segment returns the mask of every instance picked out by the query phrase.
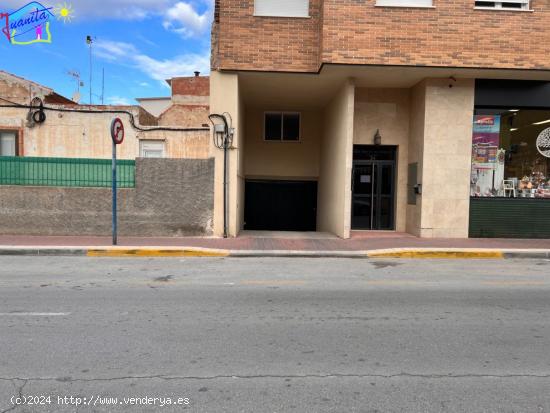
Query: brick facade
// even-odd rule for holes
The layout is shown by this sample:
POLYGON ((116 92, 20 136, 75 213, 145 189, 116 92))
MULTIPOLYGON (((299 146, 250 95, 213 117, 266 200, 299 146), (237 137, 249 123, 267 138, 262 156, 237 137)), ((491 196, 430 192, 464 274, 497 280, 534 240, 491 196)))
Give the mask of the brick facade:
POLYGON ((254 0, 217 0, 213 31, 213 69, 312 72, 318 71, 322 63, 492 68, 501 69, 535 69, 550 70, 550 54, 547 49, 550 36, 550 3, 546 0, 531 0, 531 11, 474 10, 474 0, 434 0, 434 8, 411 8, 375 7, 376 0, 310 0, 310 18, 253 17, 254 0))
POLYGON ((254 0, 218 0, 216 4, 215 18, 219 19, 219 23, 214 22, 213 31, 213 69, 266 70, 311 72, 319 68, 320 40, 321 0, 310 0, 310 18, 286 18, 254 17, 254 0))
POLYGON ((170 81, 172 92, 172 96, 180 95, 187 96, 209 96, 210 91, 209 89, 210 85, 209 81, 209 77, 205 76, 195 76, 193 77, 182 77, 172 78, 170 81))

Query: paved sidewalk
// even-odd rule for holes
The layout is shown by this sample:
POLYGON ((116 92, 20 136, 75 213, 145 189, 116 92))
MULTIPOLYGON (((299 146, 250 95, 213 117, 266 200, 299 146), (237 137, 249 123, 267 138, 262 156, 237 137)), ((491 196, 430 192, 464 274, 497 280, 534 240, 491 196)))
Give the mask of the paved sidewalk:
POLYGON ((246 232, 239 237, 227 239, 215 238, 121 238, 118 247, 111 246, 111 237, 62 237, 0 236, 0 255, 71 255, 97 257, 301 257, 368 258, 455 258, 478 259, 531 258, 550 259, 550 240, 474 239, 422 239, 406 234, 390 232, 355 232, 350 240, 343 240, 329 234, 312 233, 246 232))
MULTIPOLYGON (((351 239, 343 240, 329 234, 286 233, 260 233, 247 233, 237 238, 224 239, 220 238, 196 237, 170 238, 157 237, 147 238, 125 237, 119 238, 119 247, 181 247, 230 250, 235 251, 363 251, 409 248, 436 249, 456 249, 541 250, 550 250, 550 239, 534 240, 508 239, 421 239, 408 234, 390 232, 354 233, 351 239)), ((0 236, 0 246, 41 247, 111 247, 111 237, 39 236, 0 236)))

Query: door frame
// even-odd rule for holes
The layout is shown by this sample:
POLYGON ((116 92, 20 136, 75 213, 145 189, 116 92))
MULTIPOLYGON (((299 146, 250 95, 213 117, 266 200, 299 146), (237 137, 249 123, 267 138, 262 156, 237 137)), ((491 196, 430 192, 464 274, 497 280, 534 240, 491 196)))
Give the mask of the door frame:
POLYGON ((382 159, 381 160, 373 158, 369 160, 363 159, 353 159, 351 179, 352 181, 352 186, 351 219, 351 231, 396 231, 396 219, 397 213, 396 209, 397 201, 397 182, 398 160, 398 146, 389 145, 380 147, 373 145, 353 145, 367 147, 375 153, 378 148, 381 152, 390 149, 393 153, 393 160, 382 159), (354 191, 355 169, 358 166, 372 166, 373 184, 373 195, 371 195, 371 228, 366 228, 354 227, 354 191), (374 222, 380 222, 381 210, 381 180, 376 178, 379 166, 389 165, 393 167, 391 180, 392 184, 391 199, 391 213, 390 217, 391 223, 390 228, 386 229, 374 228, 374 222), (374 193, 376 193, 377 204, 375 209, 373 203, 374 193), (376 217, 372 216, 376 208, 376 217))

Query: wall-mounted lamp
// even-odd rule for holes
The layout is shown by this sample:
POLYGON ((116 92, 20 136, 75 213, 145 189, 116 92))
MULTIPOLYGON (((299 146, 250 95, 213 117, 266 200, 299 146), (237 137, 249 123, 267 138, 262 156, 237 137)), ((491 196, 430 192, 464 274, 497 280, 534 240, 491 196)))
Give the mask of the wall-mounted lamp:
POLYGON ((382 137, 378 128, 374 136, 374 145, 376 145, 378 146, 382 144, 382 137))
POLYGON ((449 84, 449 88, 453 88, 455 83, 457 82, 457 80, 454 76, 450 76, 449 78, 450 82, 449 84))

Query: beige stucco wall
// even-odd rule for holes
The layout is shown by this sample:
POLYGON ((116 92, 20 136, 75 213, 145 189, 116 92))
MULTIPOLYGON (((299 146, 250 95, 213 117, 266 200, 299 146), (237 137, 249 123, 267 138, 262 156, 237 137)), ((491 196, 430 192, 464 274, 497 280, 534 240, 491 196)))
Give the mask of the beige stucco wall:
POLYGON ((445 79, 431 79, 426 81, 426 87, 423 174, 422 217, 421 237, 454 238, 467 238, 469 222, 471 150, 475 86, 474 80, 459 80, 455 82, 445 79))
MULTIPOLYGON (((165 157, 172 158, 206 159, 209 154, 209 141, 210 135, 208 131, 174 132, 157 131, 145 132, 139 132, 131 127, 128 115, 122 114, 117 115, 99 112, 94 114, 46 111, 47 120, 42 124, 38 124, 33 127, 28 127, 26 120, 27 110, 14 108, 0 108, 0 128, 19 128, 19 133, 23 135, 23 155, 33 157, 104 158, 110 158, 112 152, 110 132, 110 125, 113 118, 118 115, 123 121, 125 126, 125 139, 123 144, 118 146, 118 158, 123 159, 134 159, 139 157, 139 139, 165 141, 165 157)), ((140 121, 136 112, 136 122, 140 121)))
MULTIPOLYGON (((384 145, 398 145, 398 160, 396 206, 396 230, 424 237, 467 237, 469 216, 469 187, 474 86, 474 80, 427 79, 410 89, 355 88, 354 81, 348 78, 323 111, 302 109, 302 141, 298 143, 263 142, 263 112, 273 110, 298 110, 291 107, 278 107, 244 106, 239 89, 238 74, 212 72, 211 112, 215 113, 229 112, 232 116, 236 130, 234 145, 229 157, 229 234, 236 236, 242 228, 244 208, 244 177, 256 178, 319 179, 317 230, 333 233, 343 238, 350 237, 351 215, 351 179, 354 144, 371 144, 376 130, 380 129, 384 145), (423 187, 423 194, 416 197, 417 205, 407 205, 408 167, 410 163, 418 163, 418 181, 423 187)), ((216 159, 214 234, 223 234, 223 151, 214 148, 211 143, 211 153, 216 159)))
MULTIPOLYGON (((426 111, 425 107, 426 95, 426 83, 423 81, 411 89, 410 94, 410 128, 408 158, 408 164, 417 164, 417 181, 408 184, 413 185, 422 184, 424 143, 424 135, 426 111)), ((406 212, 406 231, 411 234, 421 236, 421 228, 422 196, 416 195, 416 205, 407 205, 406 212)))
POLYGON ((331 232, 343 238, 350 238, 351 212, 351 179, 353 148, 355 89, 353 80, 348 79, 337 94, 324 110, 324 126, 321 151, 317 222, 319 231, 331 232))
MULTIPOLYGON (((233 145, 228 154, 228 208, 227 212, 228 230, 228 235, 233 237, 238 235, 243 225, 244 191, 244 175, 242 158, 244 131, 241 126, 244 122, 244 108, 240 96, 238 74, 212 71, 210 77, 210 107, 211 113, 221 114, 228 113, 232 116, 235 132, 233 145)), ((215 158, 214 209, 214 235, 223 236, 223 222, 224 218, 223 209, 224 204, 223 193, 224 151, 215 147, 211 138, 210 143, 210 155, 215 158)))
POLYGON ((398 169, 396 203, 396 231, 405 231, 420 237, 468 238, 469 188, 471 153, 472 119, 474 104, 474 80, 451 81, 447 79, 427 79, 411 89, 356 89, 354 144, 371 144, 376 130, 380 129, 384 145, 398 145, 398 169), (418 163, 418 181, 409 184, 422 183, 423 194, 416 197, 416 205, 407 205, 408 165, 412 163, 418 163))
MULTIPOLYGON (((47 121, 29 128, 26 120, 28 112, 26 108, 12 108, 0 107, 0 128, 16 128, 20 137, 19 153, 25 156, 84 158, 110 158, 112 150, 111 146, 110 125, 113 118, 117 116, 123 120, 126 134, 124 143, 118 147, 118 156, 122 159, 134 159, 139 157, 139 140, 162 140, 165 144, 165 157, 172 158, 206 159, 209 154, 210 133, 206 131, 174 132, 155 131, 141 132, 131 127, 129 115, 122 113, 103 113, 102 110, 119 111, 128 111, 132 113, 137 124, 151 125, 151 116, 136 106, 113 106, 94 107, 70 105, 61 107, 49 103, 48 107, 70 110, 93 110, 98 113, 86 113, 46 111, 47 121)), ((0 74, 0 94, 2 105, 11 102, 28 105, 32 97, 37 97, 45 101, 46 97, 51 94, 52 90, 7 74, 0 74)), ((207 120, 208 109, 203 107, 187 109, 176 106, 170 119, 161 120, 160 124, 164 126, 200 128, 207 120)))
POLYGON ((382 144, 396 146, 398 152, 396 186, 396 201, 395 205, 396 225, 396 230, 402 232, 406 230, 407 177, 408 171, 409 121, 409 89, 395 89, 357 88, 355 98, 354 144, 372 145, 377 128, 382 136, 382 144))
POLYGON ((158 120, 158 124, 161 126, 175 127, 190 128, 201 128, 204 124, 209 125, 210 123, 208 117, 210 113, 208 104, 199 106, 193 106, 177 104, 174 104, 162 113, 158 120))
POLYGON ((246 106, 246 128, 244 170, 247 178, 264 178, 317 180, 319 173, 320 149, 322 130, 322 121, 321 112, 314 110, 301 110, 292 106, 272 107, 246 106), (264 115, 265 111, 286 111, 299 112, 301 116, 301 138, 299 142, 277 141, 264 141, 264 115))
POLYGON ((475 87, 474 80, 427 79, 414 87, 411 94, 411 135, 409 157, 409 163, 418 162, 419 181, 422 185, 422 195, 417 197, 417 206, 409 205, 407 209, 407 232, 426 238, 467 238, 469 221, 469 184, 470 180, 472 125, 475 87))

